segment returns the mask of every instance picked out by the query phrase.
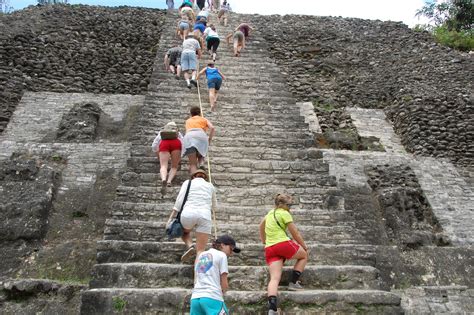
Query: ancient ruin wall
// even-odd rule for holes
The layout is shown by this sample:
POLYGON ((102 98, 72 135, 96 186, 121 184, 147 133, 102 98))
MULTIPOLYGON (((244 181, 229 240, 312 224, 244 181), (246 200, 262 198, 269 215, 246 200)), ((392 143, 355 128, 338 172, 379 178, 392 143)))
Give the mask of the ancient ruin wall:
POLYGON ((284 70, 292 91, 300 100, 311 101, 319 105, 338 107, 384 108, 389 116, 408 151, 425 156, 446 157, 459 164, 472 166, 474 154, 474 116, 472 91, 474 79, 472 56, 437 45, 428 33, 415 32, 401 23, 330 17, 296 16, 252 16, 245 18, 264 33, 272 55, 284 70))
POLYGON ((143 94, 147 89, 155 55, 154 47, 157 43, 161 33, 164 11, 159 10, 127 7, 111 8, 76 5, 71 6, 32 7, 7 15, 0 15, 0 91, 0 134, 4 130, 24 91, 74 92, 108 93, 113 94, 143 94))

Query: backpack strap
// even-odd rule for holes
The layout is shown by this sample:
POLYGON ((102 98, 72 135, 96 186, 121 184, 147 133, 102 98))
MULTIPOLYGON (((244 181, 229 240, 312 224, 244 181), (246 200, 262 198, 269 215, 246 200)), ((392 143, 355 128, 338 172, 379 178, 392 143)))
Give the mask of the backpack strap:
POLYGON ((189 192, 191 185, 192 179, 190 179, 188 184, 186 192, 182 203, 180 211, 178 213, 176 218, 179 223, 180 221, 181 214, 184 208, 185 203, 186 203, 189 192))

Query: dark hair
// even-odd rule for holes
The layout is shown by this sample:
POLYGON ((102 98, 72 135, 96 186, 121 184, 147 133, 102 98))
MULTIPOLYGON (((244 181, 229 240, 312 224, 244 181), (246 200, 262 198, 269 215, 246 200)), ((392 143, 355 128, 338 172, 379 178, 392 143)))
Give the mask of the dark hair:
POLYGON ((201 112, 200 107, 196 106, 192 106, 194 107, 191 107, 190 112, 191 116, 196 116, 201 114, 201 112))
POLYGON ((213 240, 212 245, 213 248, 217 250, 221 250, 222 243, 218 242, 217 240, 213 240))

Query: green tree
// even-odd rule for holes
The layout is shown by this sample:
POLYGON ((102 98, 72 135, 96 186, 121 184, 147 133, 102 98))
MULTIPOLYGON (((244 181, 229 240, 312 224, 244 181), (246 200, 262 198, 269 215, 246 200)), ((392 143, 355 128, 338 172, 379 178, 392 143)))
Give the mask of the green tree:
POLYGON ((430 31, 439 43, 454 48, 465 51, 469 51, 474 49, 474 32, 473 28, 474 22, 474 0, 446 0, 442 1, 434 0, 426 0, 425 5, 415 14, 418 16, 427 16, 433 25, 418 26, 418 29, 424 29, 430 31))
POLYGON ((450 31, 472 31, 474 23, 474 2, 471 0, 451 0, 445 1, 427 0, 422 8, 416 12, 416 16, 426 16, 437 26, 444 26, 450 31))

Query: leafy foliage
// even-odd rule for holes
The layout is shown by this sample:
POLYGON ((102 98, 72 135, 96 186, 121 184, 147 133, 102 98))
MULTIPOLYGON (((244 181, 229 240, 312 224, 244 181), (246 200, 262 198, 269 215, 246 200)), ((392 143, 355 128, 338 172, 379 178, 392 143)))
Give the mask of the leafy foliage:
POLYGON ((458 49, 463 51, 467 51, 474 50, 474 31, 465 31, 461 30, 461 31, 448 30, 448 28, 444 26, 439 26, 434 29, 433 33, 437 41, 442 44, 452 48, 458 49))
POLYGON ((474 23, 474 2, 471 0, 450 0, 440 2, 436 0, 427 0, 425 4, 416 14, 418 16, 427 16, 434 25, 419 25, 414 29, 417 31, 426 30, 432 33, 438 42, 449 47, 465 51, 474 50, 474 33, 473 29, 474 23))
POLYGON ((472 30, 474 25, 474 4, 472 0, 450 0, 441 2, 438 0, 427 0, 422 8, 416 12, 416 16, 427 16, 435 26, 445 26, 450 31, 472 30))

